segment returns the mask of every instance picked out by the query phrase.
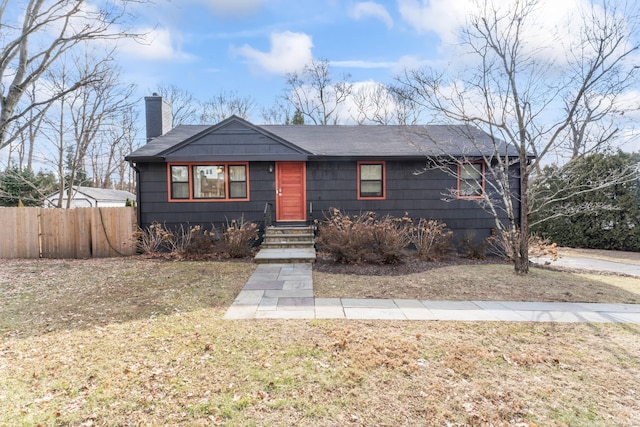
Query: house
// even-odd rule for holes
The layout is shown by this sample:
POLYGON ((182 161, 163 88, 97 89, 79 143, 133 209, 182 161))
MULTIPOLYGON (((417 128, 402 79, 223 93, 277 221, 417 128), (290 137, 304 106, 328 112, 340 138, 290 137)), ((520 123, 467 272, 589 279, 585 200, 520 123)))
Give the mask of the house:
MULTIPOLYGON (((127 205, 127 201, 133 205, 136 200, 136 195, 130 192, 118 190, 79 186, 73 186, 72 198, 70 208, 85 207, 123 207, 127 205)), ((45 198, 43 207, 57 207, 60 193, 59 190, 45 198)), ((67 190, 65 190, 63 196, 62 207, 67 207, 67 190)))
MULTIPOLYGON (((455 233, 471 232, 479 238, 487 238, 495 226, 494 219, 471 199, 481 197, 485 189, 485 166, 481 160, 482 149, 492 153, 493 143, 489 136, 479 130, 463 126, 434 125, 424 126, 354 126, 257 125, 234 116, 214 125, 184 125, 171 129, 170 105, 159 96, 145 97, 147 117, 147 144, 125 157, 137 171, 139 223, 143 228, 156 221, 172 228, 181 224, 209 226, 242 217, 247 221, 304 224, 323 217, 333 207, 349 213, 375 212, 400 217, 407 213, 412 217, 443 220, 455 233), (424 169, 430 158, 446 155, 452 159, 464 157, 459 178, 436 169, 424 169), (443 195, 452 189, 455 196, 445 202, 443 195)), ((514 176, 514 188, 518 188, 518 179, 514 176)))

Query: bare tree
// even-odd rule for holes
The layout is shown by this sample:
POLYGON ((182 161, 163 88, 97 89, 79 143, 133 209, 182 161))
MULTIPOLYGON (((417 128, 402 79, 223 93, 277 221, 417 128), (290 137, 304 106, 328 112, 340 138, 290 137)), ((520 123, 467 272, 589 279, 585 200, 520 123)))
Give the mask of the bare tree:
POLYGON ((301 71, 287 74, 286 81, 284 99, 292 106, 294 111, 299 111, 314 124, 318 125, 339 124, 342 119, 341 114, 345 114, 340 109, 352 93, 353 85, 350 81, 351 76, 346 74, 339 81, 334 81, 331 73, 329 61, 325 60, 317 62, 314 60, 301 71))
POLYGON ((367 83, 354 86, 350 99, 355 107, 351 112, 352 118, 356 123, 361 124, 372 123, 380 125, 413 125, 417 123, 419 119, 421 110, 417 104, 412 98, 404 95, 400 88, 389 87, 379 83, 367 83))
MULTIPOLYGON (((497 229, 509 237, 516 273, 528 273, 529 216, 533 208, 531 180, 547 157, 556 153, 572 137, 571 132, 586 124, 593 130, 615 110, 598 107, 594 99, 612 99, 621 94, 636 80, 638 70, 631 62, 631 55, 639 50, 638 40, 631 36, 638 30, 638 12, 633 7, 623 10, 606 0, 575 13, 581 19, 572 29, 573 40, 569 43, 559 34, 547 33, 544 38, 532 39, 540 24, 535 19, 540 4, 539 0, 516 0, 507 4, 485 0, 478 2, 478 11, 469 16, 460 41, 475 64, 447 79, 442 71, 424 69, 408 71, 399 80, 413 100, 430 109, 438 120, 472 125, 489 134, 493 146, 492 153, 447 160, 450 165, 481 158, 487 168, 488 182, 490 186, 477 201, 494 216, 497 229), (592 113, 580 109, 587 105, 593 109, 592 113), (521 198, 515 197, 519 186, 521 198), (565 55, 556 54, 561 47, 565 55)), ((610 132, 601 132, 590 144, 597 147, 610 132)), ((582 139, 580 152, 584 152, 586 140, 582 139)), ((456 168, 450 168, 451 173, 458 173, 456 168)), ((473 142, 472 135, 466 135, 473 142)))
MULTIPOLYGON (((55 91, 62 92, 73 82, 79 80, 92 80, 91 84, 80 87, 60 98, 51 109, 52 114, 48 116, 47 121, 52 132, 44 133, 54 146, 54 154, 47 159, 55 166, 60 180, 58 189, 71 193, 75 184, 86 179, 85 175, 89 160, 94 172, 94 184, 108 187, 117 162, 123 159, 116 159, 117 147, 121 140, 127 133, 126 114, 132 107, 132 94, 135 86, 121 83, 119 72, 111 57, 97 58, 89 50, 82 54, 63 60, 59 69, 50 69, 47 75, 47 81, 51 83, 55 91)), ((67 199, 69 204, 72 198, 70 193, 67 199)), ((61 195, 58 206, 63 201, 61 195)))
POLYGON ((192 93, 187 90, 182 89, 172 84, 168 85, 159 85, 157 88, 157 93, 169 102, 172 107, 172 114, 173 116, 172 127, 185 124, 196 124, 202 115, 202 107, 199 101, 194 97, 192 93))
MULTIPOLYGON (((33 109, 27 113, 25 117, 12 123, 8 131, 14 135, 13 142, 8 145, 8 154, 9 164, 12 160, 20 171, 33 169, 34 152, 37 140, 45 113, 52 104, 49 104, 33 109), (17 162, 14 156, 17 156, 17 162)), ((28 103, 32 104, 36 102, 38 94, 35 84, 31 84, 27 89, 25 96, 28 103)))
POLYGON ((132 178, 127 172, 130 168, 123 158, 134 150, 138 128, 136 123, 138 115, 136 110, 131 105, 122 105, 122 107, 110 112, 101 130, 97 135, 95 141, 89 145, 87 156, 90 159, 94 186, 100 188, 130 189, 132 178), (114 174, 118 179, 113 179, 114 174))
POLYGON ((29 127, 29 121, 24 119, 30 114, 37 111, 32 117, 38 117, 44 112, 39 107, 49 104, 82 86, 91 83, 91 80, 78 80, 65 87, 64 91, 49 93, 41 99, 20 106, 27 88, 40 80, 44 73, 57 63, 64 54, 83 42, 99 39, 117 39, 137 36, 122 26, 131 16, 129 9, 132 3, 141 3, 145 0, 124 0, 117 2, 103 2, 101 8, 84 0, 30 0, 22 2, 14 2, 5 0, 0 2, 0 26, 2 33, 0 44, 0 77, 2 92, 2 100, 0 104, 0 150, 14 141, 24 128, 29 127), (19 19, 13 22, 7 13, 8 8, 20 8, 19 19), (22 121, 13 134, 8 134, 10 127, 21 119, 22 121))
POLYGON ((124 159, 129 154, 139 147, 137 135, 139 131, 137 126, 138 120, 138 110, 133 107, 128 110, 123 112, 123 119, 121 131, 118 135, 118 142, 116 145, 118 151, 116 155, 120 160, 115 163, 118 180, 117 189, 124 190, 134 193, 136 192, 135 173, 133 168, 128 165, 124 159))
MULTIPOLYGON (((93 83, 80 88, 70 94, 68 111, 72 124, 74 140, 72 155, 67 161, 70 172, 67 182, 68 201, 70 205, 76 171, 86 170, 86 159, 88 151, 105 135, 109 135, 108 131, 118 126, 117 120, 121 118, 122 112, 127 111, 132 105, 131 97, 134 89, 133 85, 124 85, 119 82, 120 75, 111 58, 101 59, 96 60, 91 54, 86 52, 83 56, 74 60, 77 72, 77 77, 81 79, 92 75, 93 83)), ((113 156, 106 155, 107 169, 106 181, 110 180, 113 156)), ((113 151, 111 146, 117 141, 109 141, 106 145, 110 147, 109 152, 113 151)))
POLYGON ((263 107, 260 114, 264 124, 274 125, 283 124, 287 125, 292 123, 294 112, 291 111, 291 106, 288 102, 283 102, 279 98, 274 104, 268 107, 263 107))
POLYGON ((252 97, 239 95, 238 92, 228 91, 222 91, 202 103, 200 121, 202 123, 217 123, 233 115, 246 119, 254 108, 256 103, 252 97))

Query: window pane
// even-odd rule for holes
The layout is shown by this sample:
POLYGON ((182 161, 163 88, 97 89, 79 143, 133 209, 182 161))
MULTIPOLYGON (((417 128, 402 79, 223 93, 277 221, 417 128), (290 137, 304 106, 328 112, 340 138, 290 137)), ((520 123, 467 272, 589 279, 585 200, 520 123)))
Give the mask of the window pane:
POLYGON ((382 181, 361 181, 361 194, 360 192, 361 197, 382 197, 382 181))
POLYGON ((479 180, 481 177, 481 164, 462 164, 461 167, 461 179, 474 179, 479 180))
POLYGON ((230 198, 246 198, 247 196, 246 186, 246 182, 231 182, 230 185, 230 198))
POLYGON ((188 182, 179 182, 175 183, 172 183, 172 198, 175 199, 188 199, 189 197, 189 191, 188 182))
POLYGON ((371 165, 361 164, 360 167, 360 176, 361 180, 382 180, 382 164, 375 164, 371 165))
POLYGON ((193 184, 194 190, 194 198, 224 198, 225 194, 224 183, 224 166, 210 165, 205 166, 193 166, 193 172, 194 180, 193 184))
POLYGON ((460 196, 478 196, 482 195, 482 190, 480 185, 474 181, 461 181, 460 186, 460 196))
POLYGON ((246 181, 246 166, 239 166, 235 165, 237 166, 229 166, 230 180, 231 181, 246 181))
POLYGON ((482 164, 463 164, 460 168, 460 196, 470 197, 481 196, 483 191, 482 180, 483 180, 482 171, 482 164))
POLYGON ((188 182, 188 167, 186 166, 172 166, 171 169, 171 176, 172 182, 188 182))

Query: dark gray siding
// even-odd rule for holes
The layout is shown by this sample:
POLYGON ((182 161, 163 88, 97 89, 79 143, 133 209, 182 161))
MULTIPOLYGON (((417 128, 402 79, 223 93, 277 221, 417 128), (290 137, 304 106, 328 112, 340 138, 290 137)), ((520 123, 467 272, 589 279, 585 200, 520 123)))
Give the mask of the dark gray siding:
MULTIPOLYGON (((489 236, 495 225, 494 219, 472 200, 456 199, 444 202, 444 195, 448 189, 457 187, 456 179, 441 171, 430 170, 420 174, 414 173, 424 168, 424 161, 386 161, 386 200, 357 200, 357 160, 346 161, 307 161, 307 210, 312 206, 314 211, 308 219, 322 220, 331 208, 338 208, 344 212, 356 214, 368 211, 374 211, 381 215, 403 216, 406 212, 413 219, 422 218, 442 220, 460 237, 470 230, 478 240, 489 236)), ((269 171, 270 162, 249 162, 250 201, 226 202, 168 202, 168 190, 166 164, 162 163, 141 164, 139 196, 140 221, 143 228, 155 221, 173 227, 180 224, 200 225, 209 229, 212 223, 219 227, 228 220, 244 217, 247 221, 262 222, 265 203, 271 203, 275 210, 275 173, 269 171)))
POLYGON ((198 225, 210 229, 213 223, 218 228, 229 220, 243 218, 248 221, 262 222, 265 202, 275 203, 275 174, 268 171, 269 162, 251 162, 249 166, 249 187, 250 201, 242 201, 232 202, 228 201, 168 202, 167 164, 161 163, 148 163, 139 165, 140 175, 138 198, 141 228, 148 227, 152 222, 157 222, 173 228, 181 224, 198 225))
POLYGON ((491 235, 491 229, 495 228, 495 220, 474 201, 465 199, 443 200, 448 190, 457 188, 457 180, 443 171, 429 170, 419 174, 414 172, 423 170, 425 163, 421 161, 386 161, 386 200, 357 200, 357 161, 345 161, 343 162, 309 162, 307 168, 307 197, 309 202, 313 204, 313 218, 322 220, 331 208, 337 208, 344 212, 355 214, 370 211, 383 215, 402 217, 406 213, 414 219, 421 218, 442 220, 459 237, 470 231, 478 239, 483 239, 491 235))
POLYGON ((306 159, 306 155, 302 154, 302 150, 293 147, 289 145, 266 136, 255 130, 233 122, 225 126, 200 135, 189 143, 170 152, 166 157, 166 161, 187 161, 195 159, 206 159, 261 160, 282 160, 293 159, 302 160, 306 159))

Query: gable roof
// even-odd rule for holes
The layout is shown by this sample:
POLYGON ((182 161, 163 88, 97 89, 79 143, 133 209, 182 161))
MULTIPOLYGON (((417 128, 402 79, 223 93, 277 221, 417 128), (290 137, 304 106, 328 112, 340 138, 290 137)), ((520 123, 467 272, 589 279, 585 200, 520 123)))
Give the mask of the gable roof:
MULTIPOLYGON (((134 201, 136 200, 136 195, 130 192, 121 190, 108 189, 80 186, 74 186, 74 198, 76 198, 78 193, 97 201, 112 201, 116 202, 123 201, 127 199, 134 201)), ((48 199, 58 195, 60 191, 58 191, 47 196, 48 199)), ((64 197, 66 198, 66 189, 64 197)))
MULTIPOLYGON (((408 126, 388 125, 330 125, 326 126, 304 125, 255 125, 235 115, 214 126, 194 125, 182 125, 151 141, 125 158, 129 161, 185 161, 194 159, 195 154, 187 149, 191 145, 209 145, 211 159, 225 160, 225 157, 236 160, 304 160, 312 158, 410 158, 432 156, 476 157, 494 152, 494 140, 487 134, 474 127, 462 125, 416 125, 408 126), (233 135, 246 135, 250 133, 260 136, 262 144, 272 144, 267 152, 242 151, 237 144, 233 146, 233 135)), ((499 141, 498 151, 502 155, 507 154, 506 143, 499 141)), ((510 147, 508 155, 518 156, 514 149, 510 147)), ((196 159, 206 160, 200 152, 196 159)))

